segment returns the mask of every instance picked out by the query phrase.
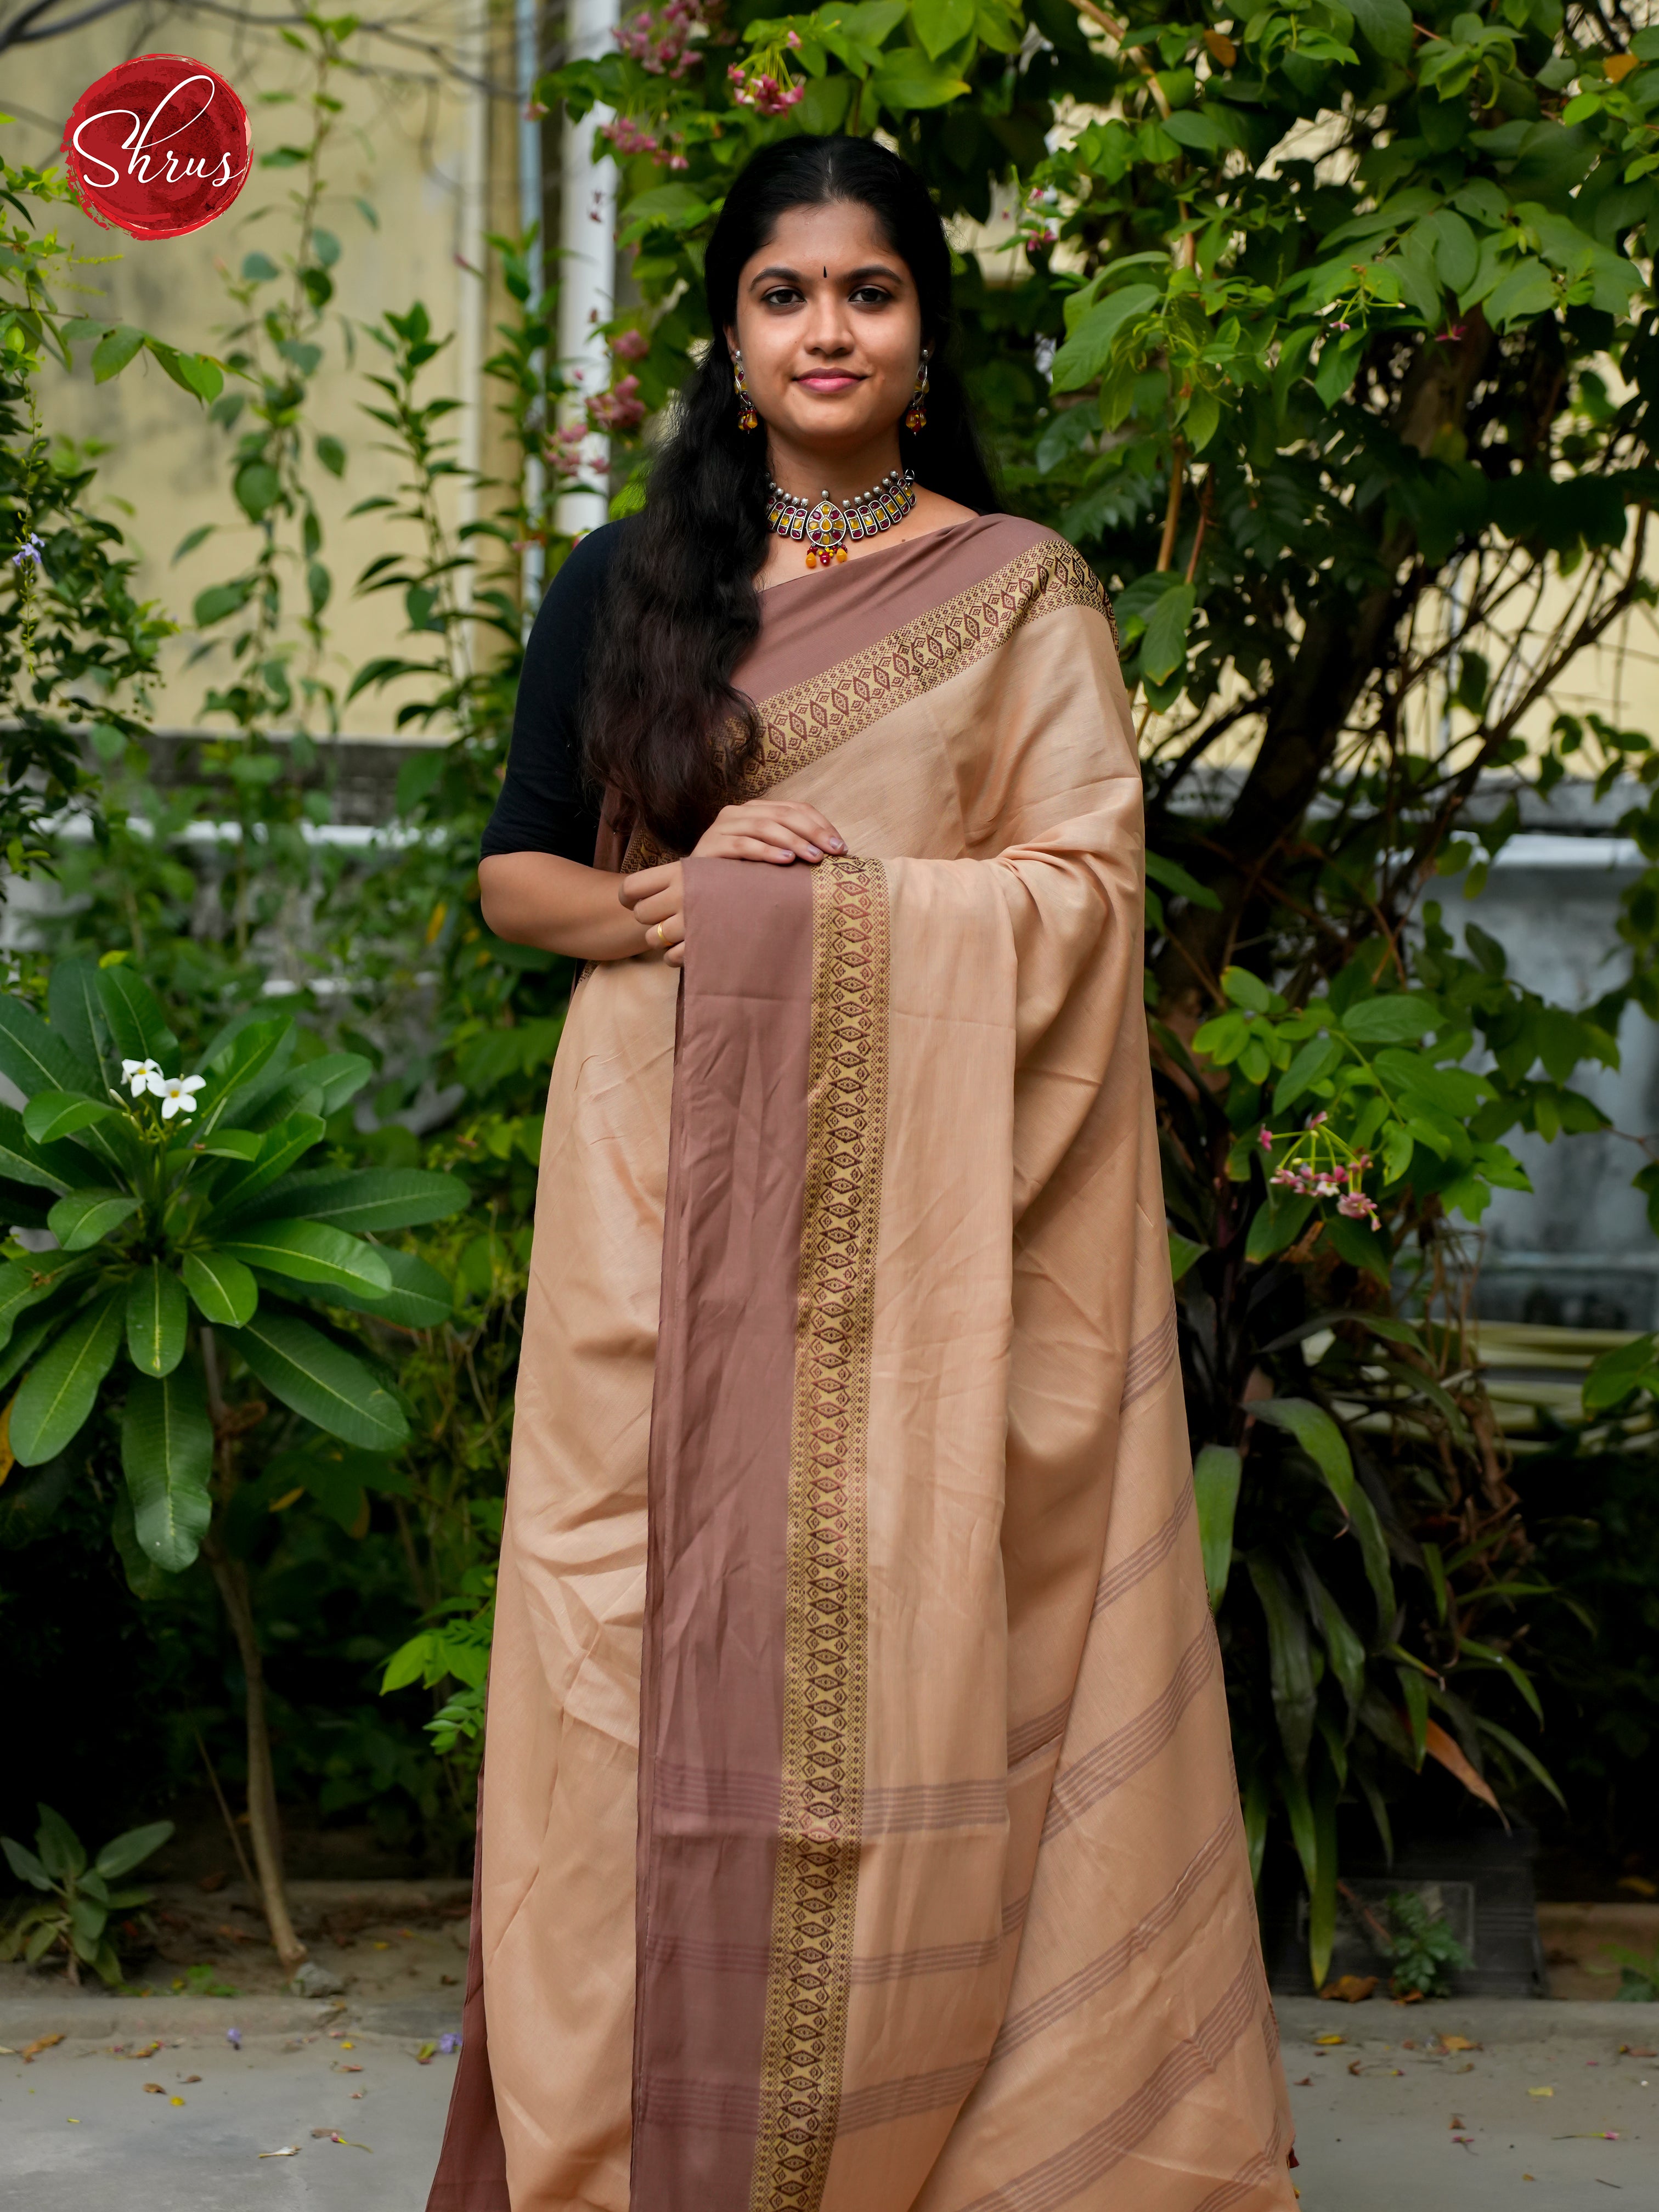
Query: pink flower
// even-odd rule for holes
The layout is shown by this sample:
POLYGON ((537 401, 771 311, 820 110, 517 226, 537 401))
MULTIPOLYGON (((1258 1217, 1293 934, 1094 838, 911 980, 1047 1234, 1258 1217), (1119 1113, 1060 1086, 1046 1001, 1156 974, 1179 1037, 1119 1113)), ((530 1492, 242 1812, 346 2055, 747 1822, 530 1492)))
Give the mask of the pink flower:
POLYGON ((643 403, 638 399, 639 379, 631 374, 623 377, 611 390, 588 401, 587 415, 597 428, 620 430, 635 428, 643 421, 646 411, 643 403))
POLYGON ((1259 1133, 1258 1142, 1262 1151, 1270 1154, 1275 1139, 1273 1133, 1264 1127, 1259 1133))
POLYGON ((629 118, 620 118, 602 127, 601 135, 609 140, 618 154, 625 156, 641 154, 653 154, 658 150, 659 141, 629 118))
POLYGON ((1375 1226, 1378 1219, 1377 1209, 1373 1200, 1361 1191, 1351 1191, 1339 1198, 1337 1208, 1339 1214, 1351 1218, 1365 1219, 1375 1226))
POLYGON ((611 349, 617 357, 630 362, 642 359, 649 353, 650 340, 647 334, 636 329, 629 329, 618 334, 611 342, 611 349))

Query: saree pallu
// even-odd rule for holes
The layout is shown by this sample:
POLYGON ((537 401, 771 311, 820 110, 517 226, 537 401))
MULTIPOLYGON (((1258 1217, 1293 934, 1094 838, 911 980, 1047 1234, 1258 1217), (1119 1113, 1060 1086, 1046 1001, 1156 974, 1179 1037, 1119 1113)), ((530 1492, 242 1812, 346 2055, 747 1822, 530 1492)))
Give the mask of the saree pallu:
POLYGON ((766 726, 752 787, 813 801, 853 855, 807 866, 688 862, 684 976, 646 957, 592 970, 577 988, 551 1079, 499 1589, 466 2028, 434 2212, 1284 2212, 1291 2140, 1195 1525, 1142 1008, 1140 785, 1108 611, 1075 551, 1035 526, 992 516, 767 591, 762 635, 738 676, 766 726))

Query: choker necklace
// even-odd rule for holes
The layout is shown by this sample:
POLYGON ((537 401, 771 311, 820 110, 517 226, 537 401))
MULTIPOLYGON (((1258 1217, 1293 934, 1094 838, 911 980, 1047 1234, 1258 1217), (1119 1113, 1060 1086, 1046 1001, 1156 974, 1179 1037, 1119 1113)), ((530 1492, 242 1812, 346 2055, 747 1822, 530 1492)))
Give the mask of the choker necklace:
POLYGON ((893 471, 872 489, 842 501, 833 500, 826 488, 816 502, 786 492, 772 480, 767 520, 771 532, 794 542, 807 542, 805 565, 810 569, 830 567, 848 558, 847 545, 884 532, 908 515, 917 501, 915 478, 910 471, 893 471))

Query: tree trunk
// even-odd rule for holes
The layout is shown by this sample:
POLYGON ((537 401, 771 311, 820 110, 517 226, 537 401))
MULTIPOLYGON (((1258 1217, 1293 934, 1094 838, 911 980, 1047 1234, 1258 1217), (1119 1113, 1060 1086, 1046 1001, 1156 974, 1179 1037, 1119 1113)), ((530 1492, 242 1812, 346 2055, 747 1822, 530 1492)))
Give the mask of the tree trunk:
POLYGON ((251 1836, 263 1905, 272 1941, 285 1972, 291 1975, 308 1954, 294 1929, 285 1891, 278 1814, 266 1716, 262 1660, 256 1637, 245 1565, 227 1554, 214 1538, 203 1546, 235 1638, 244 1672, 247 1740, 247 1804, 251 1836))

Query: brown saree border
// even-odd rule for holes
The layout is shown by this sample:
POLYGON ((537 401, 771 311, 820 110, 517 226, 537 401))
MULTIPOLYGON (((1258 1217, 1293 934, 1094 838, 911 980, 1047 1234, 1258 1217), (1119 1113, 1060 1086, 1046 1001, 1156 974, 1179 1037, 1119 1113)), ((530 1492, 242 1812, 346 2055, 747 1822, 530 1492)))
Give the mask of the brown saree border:
MULTIPOLYGON (((1118 647, 1116 621, 1102 584, 1083 556, 1063 538, 1046 538, 975 583, 820 673, 760 702, 763 733, 758 757, 741 786, 740 797, 751 799, 832 751, 875 721, 965 671, 1008 641, 1020 628, 1065 608, 1083 605, 1103 614, 1118 647)), ((647 832, 636 836, 622 867, 628 873, 660 864, 672 856, 647 832)))
POLYGON ((808 1135, 788 1505, 782 1788, 758 2128, 750 2212, 816 2212, 823 2194, 840 2106, 859 1863, 866 1694, 867 1622, 865 1480, 875 1262, 887 1107, 888 920, 885 877, 878 861, 849 860, 823 863, 813 879, 813 980, 808 1135))
POLYGON ((988 575, 833 667, 763 702, 763 737, 760 756, 743 787, 743 797, 752 798, 834 750, 874 721, 951 678, 1000 646, 1025 624, 1068 606, 1089 606, 1105 615, 1117 644, 1115 623, 1102 585, 1087 562, 1066 540, 1046 538, 988 575))

